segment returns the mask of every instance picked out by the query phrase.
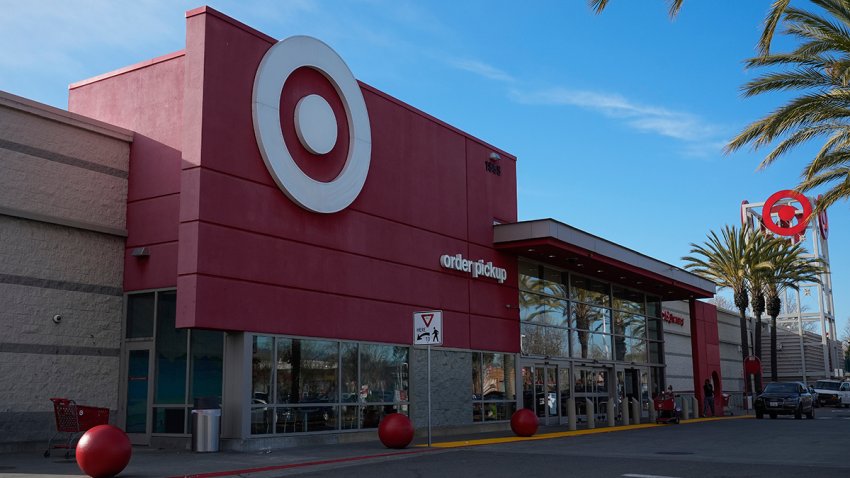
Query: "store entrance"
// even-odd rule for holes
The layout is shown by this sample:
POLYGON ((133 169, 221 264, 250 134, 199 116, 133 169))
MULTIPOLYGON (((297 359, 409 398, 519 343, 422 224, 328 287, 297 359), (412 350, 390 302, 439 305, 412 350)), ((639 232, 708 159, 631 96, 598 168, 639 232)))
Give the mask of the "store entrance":
POLYGON ((522 365, 523 397, 523 407, 534 411, 541 425, 552 425, 566 422, 567 417, 566 402, 570 395, 570 372, 568 367, 562 367, 557 364, 541 363, 522 365))
POLYGON ((126 343, 124 355, 125 372, 121 375, 126 378, 123 391, 123 406, 125 430, 133 445, 148 445, 150 441, 151 418, 149 405, 153 386, 152 374, 153 370, 153 344, 149 342, 126 343))
POLYGON ((587 423, 592 419, 596 425, 607 424, 607 406, 610 399, 610 387, 609 382, 610 376, 608 368, 575 368, 575 384, 574 388, 576 399, 576 407, 577 423, 587 423), (593 404, 593 414, 589 415, 588 404, 593 404))
MULTIPOLYGON (((641 367, 626 367, 617 371, 617 391, 619 406, 618 411, 618 415, 623 416, 623 406, 631 406, 632 403, 637 402, 639 406, 641 422, 649 418, 650 397, 649 369, 641 367)), ((629 415, 632 420, 635 420, 631 409, 629 409, 629 415)))

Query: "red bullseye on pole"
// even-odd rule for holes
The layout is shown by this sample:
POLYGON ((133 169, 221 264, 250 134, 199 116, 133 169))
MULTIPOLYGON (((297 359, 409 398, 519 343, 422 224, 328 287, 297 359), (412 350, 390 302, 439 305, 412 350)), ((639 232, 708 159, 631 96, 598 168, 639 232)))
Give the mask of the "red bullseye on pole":
POLYGON ((803 195, 797 192, 790 190, 782 190, 771 195, 765 203, 762 210, 762 220, 765 227, 776 234, 784 236, 792 236, 800 234, 805 230, 808 221, 811 215, 812 207, 808 199, 803 195), (773 205, 783 198, 789 198, 800 203, 803 211, 801 216, 797 216, 797 211, 796 207, 786 204, 777 207, 773 205), (777 225, 773 218, 774 213, 778 214, 780 222, 789 223, 793 218, 797 217, 798 221, 796 225, 792 226, 777 225))

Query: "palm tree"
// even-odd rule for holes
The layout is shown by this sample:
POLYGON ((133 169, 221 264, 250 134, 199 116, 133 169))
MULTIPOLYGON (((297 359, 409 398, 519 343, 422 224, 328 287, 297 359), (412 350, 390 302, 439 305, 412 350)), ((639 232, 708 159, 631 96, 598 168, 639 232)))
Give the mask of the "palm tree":
POLYGON ((752 300, 751 307, 756 320, 753 335, 753 354, 761 361, 761 318, 765 310, 765 288, 770 278, 769 271, 772 255, 776 251, 771 246, 775 238, 769 235, 756 233, 749 237, 751 252, 749 257, 747 279, 749 291, 752 300))
POLYGON ((810 0, 813 4, 823 10, 824 15, 786 6, 781 16, 788 34, 799 42, 799 46, 790 53, 761 55, 747 61, 748 67, 767 67, 771 70, 743 86, 744 96, 748 97, 770 92, 794 90, 801 93, 785 105, 749 125, 725 147, 727 154, 749 144, 755 151, 780 140, 759 165, 759 170, 767 167, 780 157, 813 140, 823 141, 823 145, 804 169, 801 182, 796 188, 803 192, 825 186, 829 188, 815 205, 814 213, 825 210, 838 200, 850 198, 850 0, 810 0))
POLYGON ((766 310, 771 319, 771 335, 770 339, 771 349, 771 381, 778 381, 777 363, 776 324, 776 319, 781 309, 781 303, 780 292, 785 288, 798 289, 800 283, 821 283, 820 274, 825 270, 820 260, 810 257, 806 257, 806 251, 801 243, 794 244, 789 240, 782 238, 774 238, 770 244, 770 266, 766 269, 768 276, 765 289, 766 305, 766 310))
MULTIPOLYGON (((764 29, 758 44, 758 49, 761 55, 765 55, 769 54, 770 46, 777 26, 783 13, 788 7, 790 0, 775 0, 764 22, 764 29)), ((589 4, 592 10, 597 14, 601 13, 609 3, 609 0, 589 0, 589 4)), ((678 14, 683 4, 683 0, 669 0, 670 5, 669 12, 670 17, 675 18, 678 14)))
POLYGON ((714 282, 720 287, 730 288, 733 292, 734 303, 739 311, 742 359, 746 360, 749 355, 749 344, 747 331, 746 312, 748 305, 748 279, 752 257, 751 239, 754 235, 747 226, 738 230, 735 226, 727 226, 723 230, 720 237, 712 230, 708 235, 708 239, 703 245, 691 244, 690 256, 686 256, 681 259, 686 262, 685 268, 698 275, 714 282))

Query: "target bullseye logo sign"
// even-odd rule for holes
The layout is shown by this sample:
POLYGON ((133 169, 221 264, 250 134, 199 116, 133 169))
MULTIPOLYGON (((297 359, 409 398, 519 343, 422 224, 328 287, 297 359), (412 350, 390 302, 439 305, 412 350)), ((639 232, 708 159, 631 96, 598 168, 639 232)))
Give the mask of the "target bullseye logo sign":
POLYGON ((364 99, 358 83, 344 61, 326 44, 312 37, 294 36, 281 41, 270 48, 261 61, 255 77, 252 104, 254 131, 261 155, 270 173, 281 190, 293 201, 305 209, 320 213, 335 213, 348 207, 361 192, 368 173, 371 157, 371 135, 369 118, 364 99), (281 97, 285 83, 296 71, 306 67, 319 72, 332 86, 337 98, 326 98, 320 94, 306 94, 298 100, 292 115, 281 114, 281 97), (346 122, 348 134, 344 163, 339 173, 329 181, 322 181, 310 176, 299 166, 298 161, 323 161, 336 146, 343 144, 338 136, 338 122, 346 122), (301 149, 289 148, 284 138, 283 127, 294 127, 301 149), (339 118, 330 104, 341 101, 344 114, 339 118))
POLYGON ((771 231, 779 235, 788 236, 792 236, 800 234, 806 229, 808 218, 811 216, 812 208, 811 204, 805 196, 797 192, 790 190, 783 190, 777 192, 770 196, 764 204, 762 212, 762 219, 765 226, 771 231), (777 202, 784 199, 790 199, 799 203, 802 209, 802 214, 797 214, 797 208, 789 204, 783 204, 777 205, 777 202), (773 218, 773 213, 779 217, 780 224, 776 223, 773 218), (791 223, 796 217, 797 223, 792 226, 791 223))

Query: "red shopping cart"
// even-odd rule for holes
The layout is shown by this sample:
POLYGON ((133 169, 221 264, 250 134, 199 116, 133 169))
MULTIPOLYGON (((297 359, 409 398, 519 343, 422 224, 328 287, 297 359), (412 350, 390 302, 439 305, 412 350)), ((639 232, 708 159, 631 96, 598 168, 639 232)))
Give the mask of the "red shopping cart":
POLYGON ((679 416, 679 410, 676 405, 674 395, 668 392, 664 392, 654 398, 654 408, 657 413, 656 423, 671 423, 678 424, 680 419, 679 416))
POLYGON ((52 449, 65 449, 65 458, 70 458, 71 454, 75 449, 75 442, 81 434, 97 425, 108 424, 109 420, 109 409, 87 406, 77 405, 73 400, 61 398, 50 398, 54 405, 56 425, 56 432, 50 440, 44 453, 44 457, 49 457, 52 449), (58 444, 53 443, 63 433, 69 434, 66 440, 59 440, 58 444))

